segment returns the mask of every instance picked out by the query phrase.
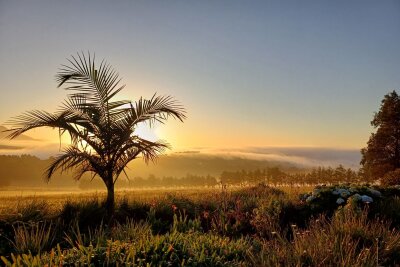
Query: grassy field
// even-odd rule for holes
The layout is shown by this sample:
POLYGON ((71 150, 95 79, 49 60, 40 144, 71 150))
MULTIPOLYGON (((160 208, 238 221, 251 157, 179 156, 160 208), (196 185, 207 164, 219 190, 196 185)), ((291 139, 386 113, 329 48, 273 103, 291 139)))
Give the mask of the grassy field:
MULTIPOLYGON (((90 190, 44 190, 40 188, 25 188, 20 190, 14 189, 0 191, 0 218, 10 214, 17 213, 20 208, 27 204, 44 201, 51 204, 51 209, 55 212, 61 209, 66 202, 81 202, 90 199, 101 199, 106 197, 106 191, 90 190)), ((120 189, 116 191, 116 201, 125 200, 143 202, 165 198, 167 195, 172 195, 189 198, 195 200, 209 197, 222 192, 221 187, 186 187, 182 188, 158 188, 136 189, 120 189)), ((297 198, 299 194, 308 192, 312 190, 314 186, 279 186, 278 188, 292 197, 297 198)), ((232 186, 227 188, 228 192, 234 192, 242 189, 245 187, 232 186)))
POLYGON ((0 251, 3 263, 9 266, 39 266, 72 265, 113 266, 119 265, 138 266, 400 266, 400 213, 400 189, 395 187, 375 187, 356 185, 341 185, 315 188, 292 186, 275 188, 263 185, 249 187, 233 187, 223 190, 219 188, 158 189, 117 191, 117 207, 113 218, 106 217, 102 203, 105 192, 24 192, 14 196, 9 192, 0 196, 1 209, 0 218, 0 251))
MULTIPOLYGON (((51 209, 55 212, 61 209, 66 202, 78 203, 93 199, 100 200, 106 197, 106 191, 99 191, 95 190, 91 191, 76 190, 72 191, 48 191, 36 190, 28 188, 24 190, 14 190, 0 191, 0 217, 8 214, 17 212, 20 207, 30 203, 41 202, 51 203, 51 209)), ((188 197, 194 199, 203 197, 204 195, 208 195, 217 193, 222 189, 216 188, 210 188, 199 187, 195 188, 168 189, 160 188, 151 188, 147 189, 127 190, 122 189, 116 191, 116 201, 125 200, 143 202, 165 197, 170 194, 188 197)))

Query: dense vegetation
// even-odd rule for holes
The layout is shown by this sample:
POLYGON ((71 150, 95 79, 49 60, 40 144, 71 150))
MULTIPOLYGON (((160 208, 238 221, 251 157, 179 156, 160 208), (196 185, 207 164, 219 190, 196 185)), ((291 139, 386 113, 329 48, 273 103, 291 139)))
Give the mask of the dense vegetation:
POLYGON ((172 194, 145 201, 129 201, 123 198, 117 202, 114 220, 109 220, 99 199, 93 198, 78 202, 68 201, 58 210, 51 210, 52 203, 37 201, 18 206, 17 212, 2 215, 1 226, 1 251, 3 263, 10 266, 13 262, 22 265, 45 265, 74 264, 110 265, 129 263, 133 266, 201 266, 320 266, 392 266, 400 263, 400 216, 398 212, 400 205, 400 188, 340 185, 318 187, 306 194, 289 193, 260 184, 255 187, 245 187, 236 191, 203 194, 196 197, 172 194))

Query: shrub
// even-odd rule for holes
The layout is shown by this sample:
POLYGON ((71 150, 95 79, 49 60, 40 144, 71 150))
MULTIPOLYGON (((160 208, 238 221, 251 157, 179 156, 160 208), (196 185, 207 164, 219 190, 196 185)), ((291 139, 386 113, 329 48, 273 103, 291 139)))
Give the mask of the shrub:
POLYGON ((357 207, 362 208, 365 204, 369 204, 373 206, 382 199, 383 195, 377 188, 365 186, 337 185, 327 187, 317 187, 310 193, 301 195, 300 197, 303 202, 308 205, 314 215, 317 215, 323 213, 329 216, 333 215, 336 210, 340 207, 345 205, 351 202, 353 207, 357 207))

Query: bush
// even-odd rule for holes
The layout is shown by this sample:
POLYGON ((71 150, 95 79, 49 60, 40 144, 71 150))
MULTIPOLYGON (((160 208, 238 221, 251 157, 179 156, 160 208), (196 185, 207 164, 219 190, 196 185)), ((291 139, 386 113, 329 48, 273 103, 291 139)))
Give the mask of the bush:
POLYGON ((384 198, 379 188, 364 186, 338 185, 332 186, 317 187, 310 193, 301 195, 300 197, 303 202, 308 205, 314 215, 317 215, 323 213, 331 217, 338 208, 350 203, 355 207, 361 208, 366 205, 374 206, 384 198))

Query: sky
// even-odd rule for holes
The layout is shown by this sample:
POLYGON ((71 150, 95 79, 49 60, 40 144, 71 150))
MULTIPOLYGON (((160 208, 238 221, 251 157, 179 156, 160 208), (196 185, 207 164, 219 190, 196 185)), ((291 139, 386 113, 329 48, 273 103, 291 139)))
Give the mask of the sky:
MULTIPOLYGON (((364 147, 373 129, 370 125, 374 112, 378 111, 382 97, 391 90, 400 90, 400 1, 354 1, 350 0, 336 1, 92 1, 11 1, 0 0, 0 125, 27 110, 38 109, 55 111, 66 95, 65 91, 57 87, 54 77, 61 65, 67 63, 66 59, 80 51, 95 53, 98 59, 104 58, 118 71, 126 86, 120 97, 127 99, 149 98, 155 93, 174 96, 186 107, 188 119, 183 123, 172 120, 151 130, 141 129, 144 137, 166 139, 177 150, 209 148, 282 147, 308 147, 358 150, 364 147)), ((47 144, 57 143, 57 131, 34 131, 29 135, 47 144)))

